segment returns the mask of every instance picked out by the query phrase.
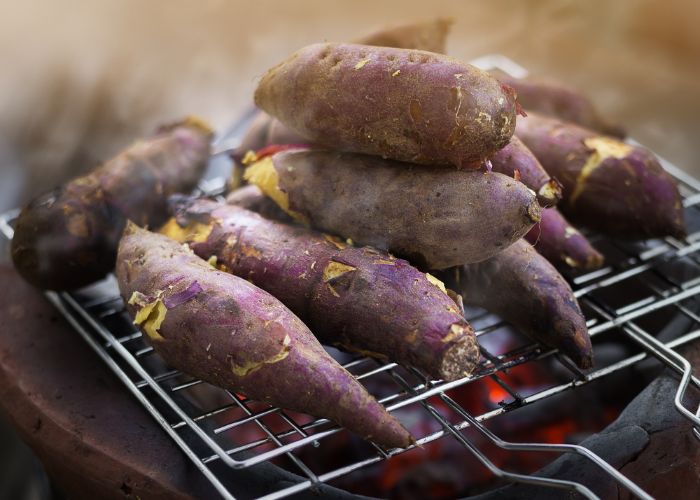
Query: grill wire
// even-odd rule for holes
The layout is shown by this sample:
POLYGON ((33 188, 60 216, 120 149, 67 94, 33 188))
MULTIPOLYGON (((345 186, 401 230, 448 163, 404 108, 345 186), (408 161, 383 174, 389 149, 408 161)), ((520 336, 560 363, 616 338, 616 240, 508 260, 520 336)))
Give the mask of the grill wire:
MULTIPOLYGON (((678 180, 689 225, 689 235, 683 242, 671 237, 635 245, 625 244, 590 235, 591 240, 606 256, 607 267, 585 274, 567 276, 586 315, 595 350, 604 335, 635 344, 638 352, 586 373, 558 353, 531 342, 503 353, 491 353, 486 346, 508 327, 497 318, 478 310, 468 309, 467 319, 475 325, 483 356, 479 367, 468 377, 452 382, 432 381, 415 369, 402 369, 396 365, 355 356, 343 364, 362 382, 381 376, 392 380, 394 391, 377 398, 391 411, 418 407, 438 423, 441 429, 418 436, 415 447, 385 451, 374 444, 364 458, 317 475, 300 457, 298 451, 320 446, 328 436, 345 431, 324 419, 302 420, 280 409, 253 402, 240 395, 207 384, 168 368, 145 342, 127 316, 113 277, 80 293, 45 292, 52 303, 132 393, 225 499, 235 498, 223 480, 227 467, 214 467, 217 463, 240 470, 280 457, 287 457, 302 480, 267 493, 263 499, 281 498, 310 489, 439 439, 454 439, 494 475, 508 481, 573 490, 588 498, 598 498, 586 486, 575 482, 513 473, 499 468, 463 430, 471 428, 493 445, 508 452, 573 453, 585 457, 638 497, 652 498, 592 451, 579 445, 504 442, 484 425, 487 421, 630 368, 650 357, 674 371, 680 378, 674 405, 681 414, 695 424, 694 433, 700 440, 700 407, 694 412, 681 404, 689 384, 700 389, 700 381, 692 375, 691 366, 675 349, 700 338, 700 318, 695 298, 700 292, 700 182, 662 159, 663 166, 678 180), (538 388, 525 396, 507 382, 507 370, 545 360, 552 361, 568 374, 564 382, 538 388), (507 393, 510 401, 488 411, 473 415, 451 397, 453 389, 489 378, 507 393), (689 321, 688 332, 671 340, 658 340, 643 322, 669 310, 689 321), (203 386, 216 396, 217 405, 205 411, 192 403, 203 386), (255 426, 264 436, 232 445, 220 437, 240 438, 244 427, 255 426), (638 293, 631 299, 616 292, 620 286, 633 284, 638 293), (678 263, 684 264, 681 277, 668 270, 678 263), (459 416, 459 421, 445 414, 444 407, 459 416), (269 418, 276 418, 275 430, 269 424, 269 418)), ((488 56, 474 62, 483 68, 497 67, 516 76, 524 76, 527 71, 501 56, 488 56)), ((224 179, 218 178, 201 183, 202 194, 217 196, 224 191, 224 179)), ((12 239, 12 225, 18 210, 0 215, 0 231, 8 239, 12 239)))

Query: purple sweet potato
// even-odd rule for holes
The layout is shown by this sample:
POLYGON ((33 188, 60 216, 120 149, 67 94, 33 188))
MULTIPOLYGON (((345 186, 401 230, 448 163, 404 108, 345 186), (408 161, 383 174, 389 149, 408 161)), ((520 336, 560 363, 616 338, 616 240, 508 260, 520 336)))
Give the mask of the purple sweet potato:
POLYGON ((350 239, 358 244, 373 246, 406 258, 421 269, 439 269, 486 259, 519 239, 540 219, 540 208, 533 193, 521 183, 501 174, 404 164, 368 155, 299 149, 285 151, 264 158, 247 168, 246 179, 257 186, 294 218, 315 228, 350 239))
POLYGON ((119 246, 117 262, 117 277, 121 294, 134 321, 146 335, 156 351, 173 367, 213 384, 270 404, 330 419, 366 438, 388 447, 405 447, 412 443, 412 436, 353 377, 330 357, 303 323, 273 296, 240 278, 217 270, 179 243, 161 235, 149 232, 129 223, 119 246))
POLYGON ((356 248, 322 233, 273 221, 240 207, 201 199, 181 205, 176 217, 168 222, 159 232, 190 246, 195 253, 204 259, 215 259, 217 267, 247 280, 276 297, 309 326, 320 341, 343 349, 420 368, 432 377, 453 380, 463 377, 472 371, 480 357, 474 333, 439 280, 415 269, 406 261, 370 247, 356 248))
POLYGON ((550 207, 558 203, 562 196, 561 184, 555 179, 550 177, 536 158, 530 151, 515 135, 508 145, 496 153, 491 162, 494 171, 516 178, 537 193, 537 198, 541 206, 550 207))
POLYGON ((599 135, 595 132, 572 124, 530 113, 527 118, 518 120, 517 135, 535 155, 547 171, 561 181, 564 187, 564 197, 558 208, 575 224, 588 227, 616 237, 639 239, 669 235, 681 238, 685 236, 682 201, 676 183, 664 170, 654 155, 644 148, 627 144, 611 137, 599 135))
MULTIPOLYGON (((562 197, 561 184, 547 173, 532 153, 517 137, 513 136, 508 144, 490 159, 494 171, 513 177, 516 176, 522 182, 537 193, 537 198, 541 206, 548 207, 556 205, 562 197)), ((304 144, 305 140, 290 130, 277 120, 260 111, 256 117, 238 149, 233 155, 238 164, 239 173, 242 168, 240 164, 245 155, 251 151, 256 151, 272 144, 304 144)), ((240 187, 241 183, 239 180, 231 184, 232 188, 240 187)), ((235 179, 241 179, 239 174, 235 179)))
POLYGON ((255 103, 311 143, 341 151, 371 154, 402 161, 425 164, 451 164, 461 167, 476 167, 508 143, 514 131, 517 105, 512 89, 500 83, 483 71, 445 56, 423 51, 349 44, 317 44, 303 48, 267 72, 260 81, 255 93, 255 103))
MULTIPOLYGON (((447 18, 436 18, 429 21, 396 25, 383 28, 366 36, 357 39, 354 43, 367 45, 421 50, 438 53, 446 53, 446 40, 454 20, 447 18)), ((235 160, 240 162, 248 151, 256 151, 270 144, 305 144, 309 141, 292 131, 278 120, 262 111, 258 111, 240 145, 233 154, 235 160)))
POLYGON ((568 269, 591 270, 599 268, 604 264, 604 258, 578 230, 572 226, 568 222, 556 208, 550 208, 542 211, 541 220, 526 234, 525 239, 534 246, 536 250, 558 269, 568 269))
POLYGON ((518 79, 497 70, 489 72, 500 81, 515 89, 520 103, 528 112, 533 111, 568 122, 574 123, 602 134, 624 139, 625 133, 624 129, 603 119, 590 99, 580 91, 556 81, 539 79, 529 77, 518 79))
POLYGON ((454 20, 449 18, 436 18, 428 21, 389 26, 358 39, 354 43, 366 45, 420 50, 438 53, 446 53, 446 40, 454 20))
POLYGON ((23 210, 18 218, 12 243, 12 257, 16 268, 24 278, 35 286, 52 289, 69 289, 83 286, 103 277, 113 268, 119 237, 128 218, 142 225, 160 225, 167 219, 167 196, 176 192, 187 192, 194 188, 207 163, 212 131, 197 119, 187 119, 182 122, 162 128, 154 137, 136 143, 86 176, 80 177, 36 198, 23 210))
POLYGON ((593 352, 584 317, 569 285, 553 266, 526 241, 520 240, 501 253, 484 262, 462 266, 446 272, 447 283, 462 293, 465 303, 481 307, 500 316, 525 334, 549 347, 557 348, 569 357, 582 369, 593 367, 593 352))

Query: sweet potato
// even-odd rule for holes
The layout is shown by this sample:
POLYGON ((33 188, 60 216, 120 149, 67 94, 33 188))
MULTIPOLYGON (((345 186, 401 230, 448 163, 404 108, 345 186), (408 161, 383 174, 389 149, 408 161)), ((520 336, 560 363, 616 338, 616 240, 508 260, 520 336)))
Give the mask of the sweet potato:
MULTIPOLYGON (((537 198, 541 206, 548 207, 556 205, 562 197, 562 191, 561 184, 547 173, 532 153, 517 137, 513 136, 508 145, 496 153, 490 161, 494 171, 513 177, 517 176, 519 180, 537 193, 537 198)), ((260 111, 233 157, 238 164, 239 173, 242 168, 240 164, 246 153, 259 150, 271 144, 289 144, 302 145, 305 141, 302 137, 294 133, 277 120, 260 111)), ((239 187, 242 183, 238 181, 232 187, 239 187)))
POLYGON ((446 53, 446 40, 454 20, 449 18, 436 18, 429 21, 388 26, 358 39, 354 43, 366 45, 422 50, 437 53, 446 53))
POLYGON ((491 162, 494 171, 516 178, 537 193, 537 198, 541 206, 550 207, 558 203, 562 196, 561 184, 555 179, 551 178, 531 152, 515 135, 508 145, 496 153, 491 162))
POLYGON ((533 193, 522 184, 501 174, 410 165, 366 155, 299 149, 285 151, 264 158, 249 167, 245 174, 247 180, 256 185, 294 218, 315 228, 352 239, 356 244, 373 246, 406 258, 420 268, 438 269, 486 259, 522 237, 540 218, 540 209, 533 193))
POLYGON ((12 246, 12 257, 16 268, 27 281, 38 287, 54 289, 69 289, 83 286, 103 277, 113 268, 119 238, 127 218, 143 225, 159 225, 167 219, 167 195, 180 191, 190 191, 203 173, 209 154, 210 129, 197 119, 187 119, 182 122, 163 128, 152 138, 138 142, 88 175, 75 179, 35 199, 23 209, 17 221, 12 246))
POLYGON ((535 155, 549 173, 561 181, 564 187, 564 198, 558 207, 572 222, 618 237, 633 239, 668 236, 685 237, 682 202, 675 182, 664 170, 654 155, 644 148, 627 144, 611 137, 600 135, 590 130, 554 119, 531 113, 525 118, 518 120, 517 134, 535 155))
POLYGON ((317 44, 303 48, 267 72, 260 81, 255 93, 256 104, 310 142, 336 150, 372 154, 403 161, 426 164, 451 164, 461 167, 476 167, 508 143, 515 127, 516 101, 512 89, 499 83, 483 71, 445 56, 422 51, 349 44, 317 44))
POLYGON ((565 121, 574 123, 602 134, 624 139, 625 131, 620 125, 610 123, 602 118, 591 100, 580 91, 556 81, 539 79, 529 77, 518 79, 497 70, 489 72, 500 81, 515 89, 520 103, 527 111, 533 111, 565 121))
POLYGON ((169 365, 208 382, 270 404, 330 419, 366 438, 388 447, 405 447, 412 443, 412 436, 354 378, 327 354, 305 325, 290 311, 271 295, 242 279, 217 270, 182 245, 162 235, 149 232, 129 223, 119 246, 117 261, 117 277, 121 294, 134 321, 146 335, 155 349, 169 365))
POLYGON ((604 264, 604 258, 578 230, 572 226, 568 222, 556 208, 549 208, 542 211, 541 220, 526 234, 525 239, 534 246, 537 251, 556 267, 560 269, 568 269, 591 270, 599 268, 604 264))
POLYGON ((569 285, 546 259, 537 253, 531 245, 522 239, 485 262, 463 266, 447 272, 446 283, 462 293, 465 303, 481 307, 500 316, 518 328, 523 333, 550 347, 556 348, 568 356, 581 368, 593 367, 593 352, 584 317, 569 285))
POLYGON ((406 261, 370 247, 356 248, 322 233, 269 220, 251 211, 232 205, 201 199, 181 205, 176 217, 168 222, 159 232, 186 244, 203 259, 215 259, 217 267, 247 280, 276 297, 309 326, 320 341, 343 349, 420 368, 432 377, 453 380, 463 377, 472 371, 480 357, 474 333, 439 280, 416 270, 406 261))
MULTIPOLYGON (((357 44, 421 50, 439 53, 446 53, 446 39, 454 20, 447 18, 436 18, 428 21, 404 24, 386 27, 356 40, 357 44)), ((259 111, 253 120, 240 145, 233 154, 235 160, 240 162, 248 151, 256 151, 270 144, 305 144, 310 142, 289 129, 280 122, 263 111, 259 111)))

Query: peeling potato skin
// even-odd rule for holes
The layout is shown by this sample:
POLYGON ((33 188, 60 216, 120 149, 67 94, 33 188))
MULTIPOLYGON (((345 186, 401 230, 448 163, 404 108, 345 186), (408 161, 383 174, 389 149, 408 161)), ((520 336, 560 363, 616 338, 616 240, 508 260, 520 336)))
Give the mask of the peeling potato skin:
MULTIPOLYGON (((162 235, 151 233, 129 224, 120 243, 116 271, 121 295, 127 303, 136 291, 152 298, 160 293, 164 300, 182 291, 196 281, 202 289, 194 297, 168 310, 158 332, 163 340, 152 340, 153 347, 171 366, 211 383, 267 403, 333 420, 362 436, 388 447, 404 447, 412 443, 412 436, 352 376, 329 356, 304 324, 274 297, 244 280, 217 270, 176 242, 162 235), (236 374, 233 367, 258 367, 243 374, 236 374)), ((128 310, 133 319, 140 306, 129 303, 128 310)))
POLYGON ((261 79, 255 93, 256 104, 310 142, 342 151, 371 154, 403 161, 425 164, 451 164, 460 167, 476 167, 508 143, 515 127, 516 104, 513 92, 481 70, 445 56, 423 51, 349 44, 317 44, 303 48, 269 71, 261 79))
POLYGON ((87 175, 73 180, 33 200, 22 211, 17 221, 11 250, 14 265, 24 279, 38 287, 48 289, 74 289, 91 283, 105 276, 113 267, 120 235, 128 217, 141 225, 158 225, 167 218, 166 198, 169 194, 194 188, 206 165, 209 153, 210 131, 187 121, 166 127, 150 139, 135 143, 122 153, 87 175))
POLYGON ((519 102, 529 114, 530 110, 568 122, 574 123, 602 134, 624 139, 626 132, 620 125, 610 123, 602 118, 590 99, 579 91, 555 81, 531 78, 515 78, 494 69, 491 74, 500 81, 515 89, 519 102))
POLYGON ((534 155, 517 137, 513 136, 509 144, 495 154, 491 161, 493 170, 511 177, 515 176, 517 171, 521 182, 537 193, 538 202, 544 207, 550 207, 556 205, 562 197, 561 185, 547 173, 534 155), (543 195, 546 191, 547 196, 543 195))
POLYGON ((537 224, 526 234, 525 239, 534 246, 536 250, 558 269, 594 270, 603 266, 604 258, 592 245, 587 238, 572 226, 567 221, 556 208, 550 208, 542 211, 541 221, 537 224))
POLYGON ((580 368, 587 369, 593 367, 593 352, 584 317, 569 285, 553 266, 526 241, 521 240, 499 254, 485 262, 463 266, 446 272, 446 282, 462 293, 465 303, 479 306, 498 315, 532 338, 550 347, 556 348, 571 358, 580 368))
POLYGON ((253 283, 277 298, 302 319, 322 342, 350 351, 368 353, 380 358, 420 368, 434 378, 461 378, 472 371, 479 359, 478 347, 472 330, 451 298, 406 261, 370 247, 359 248, 332 241, 315 231, 266 219, 256 213, 236 206, 205 200, 197 200, 180 208, 176 220, 184 228, 203 223, 214 227, 204 242, 193 242, 191 237, 185 239, 196 254, 206 260, 215 255, 218 266, 253 283), (443 370, 446 353, 459 345, 463 345, 465 353, 460 358, 460 367, 443 370))
POLYGON ((528 146, 549 173, 561 181, 564 187, 564 197, 558 207, 566 217, 575 224, 591 228, 615 237, 631 239, 641 239, 666 236, 685 237, 682 202, 675 182, 663 169, 654 155, 644 148, 627 145, 578 126, 532 113, 527 117, 518 121, 517 135, 528 146), (609 157, 602 161, 599 167, 594 169, 583 184, 579 180, 583 167, 595 151, 584 143, 592 140, 606 140, 630 151, 622 158, 609 157))
POLYGON ((289 196, 289 208, 308 218, 312 227, 351 239, 357 244, 373 246, 406 258, 420 269, 439 269, 484 260, 505 248, 524 235, 540 219, 540 209, 533 193, 521 183, 497 173, 448 169, 404 164, 366 155, 310 150, 290 150, 273 155, 272 160, 279 177, 280 188, 289 196))

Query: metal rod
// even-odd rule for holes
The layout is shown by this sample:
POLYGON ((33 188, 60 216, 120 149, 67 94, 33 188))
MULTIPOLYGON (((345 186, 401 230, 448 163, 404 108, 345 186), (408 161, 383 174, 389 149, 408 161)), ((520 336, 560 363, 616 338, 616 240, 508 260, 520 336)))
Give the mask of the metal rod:
POLYGON ((653 498, 625 476, 592 451, 580 445, 562 444, 534 443, 514 443, 503 440, 493 433, 480 422, 472 416, 447 395, 444 394, 439 397, 467 420, 473 427, 497 446, 505 450, 569 453, 574 453, 582 456, 591 461, 610 475, 619 483, 638 497, 647 500, 653 500, 653 498))
MULTIPOLYGON (((425 400, 421 400, 421 404, 443 427, 477 458, 494 475, 512 482, 528 484, 546 487, 574 490, 586 497, 592 499, 599 498, 589 490, 586 486, 572 481, 526 475, 509 472, 497 466, 482 452, 462 434, 432 405, 425 400)), ((404 378, 392 371, 390 375, 410 392, 415 394, 415 392, 404 378)), ((460 406, 460 412, 467 413, 460 406)), ((507 392, 514 392, 509 387, 507 392)), ((445 397, 444 393, 439 396, 445 397)), ((503 382, 502 386, 507 387, 503 382)))

